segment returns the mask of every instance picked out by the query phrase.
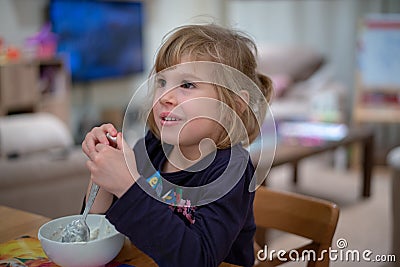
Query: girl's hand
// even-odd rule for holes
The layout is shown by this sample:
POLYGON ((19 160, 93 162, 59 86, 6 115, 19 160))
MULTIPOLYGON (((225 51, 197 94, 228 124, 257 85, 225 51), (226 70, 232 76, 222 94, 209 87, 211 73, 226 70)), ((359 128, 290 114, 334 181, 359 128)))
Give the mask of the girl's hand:
MULTIPOLYGON (((140 176, 137 170, 135 156, 132 148, 130 148, 124 140, 121 133, 117 133, 117 148, 114 148, 102 142, 97 142, 93 150, 89 148, 92 143, 88 144, 88 152, 89 159, 86 164, 91 174, 91 180, 102 188, 120 198, 135 182, 140 176)), ((95 136, 102 137, 102 134, 96 135, 100 132, 98 128, 95 133, 91 132, 95 136)), ((93 137, 88 134, 90 142, 93 142, 93 137)), ((106 139, 105 135, 103 130, 103 134, 106 139)))
POLYGON ((95 127, 88 133, 87 134, 83 142, 82 143, 82 149, 85 154, 90 158, 90 154, 96 151, 95 146, 98 144, 110 145, 110 143, 106 135, 108 132, 111 136, 115 137, 116 136, 118 132, 115 127, 111 124, 104 124, 99 127, 95 127))

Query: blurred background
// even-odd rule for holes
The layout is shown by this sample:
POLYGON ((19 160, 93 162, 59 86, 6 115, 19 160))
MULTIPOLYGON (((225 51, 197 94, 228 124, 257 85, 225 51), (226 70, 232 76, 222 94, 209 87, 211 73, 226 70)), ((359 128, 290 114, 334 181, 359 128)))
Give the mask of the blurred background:
MULTIPOLYGON (((317 121, 356 127, 366 125, 374 129, 375 145, 374 164, 381 166, 386 170, 379 179, 374 178, 373 199, 361 201, 353 190, 359 175, 358 169, 342 169, 348 165, 347 152, 343 150, 333 156, 342 171, 332 170, 332 156, 324 156, 316 162, 310 162, 305 169, 309 182, 319 197, 332 199, 346 209, 339 225, 340 235, 359 248, 373 248, 382 253, 388 253, 392 236, 389 194, 391 189, 385 161, 389 151, 400 144, 400 5, 400 0, 146 0, 140 1, 0 0, 0 203, 54 217, 78 213, 89 176, 79 146, 85 135, 92 127, 109 121, 121 129, 125 111, 133 94, 146 80, 153 63, 155 54, 165 34, 180 25, 211 22, 244 31, 253 38, 258 47, 259 70, 272 78, 276 89, 271 106, 276 122, 300 121, 304 122, 317 121), (314 180, 321 172, 332 179, 323 185, 314 180), (62 195, 68 195, 71 201, 67 203, 62 195), (369 238, 361 236, 368 233, 369 238), (376 220, 371 219, 373 213, 376 220)), ((278 169, 271 173, 271 184, 289 190, 287 181, 282 176, 288 176, 286 169, 278 169)), ((134 109, 127 119, 137 120, 138 116, 134 109)))
MULTIPOLYGON (((285 54, 292 64, 272 55, 273 63, 262 63, 280 74, 274 76, 280 85, 287 83, 295 68, 315 68, 318 64, 323 65, 325 79, 335 80, 341 87, 341 98, 342 119, 350 121, 352 117, 354 95, 356 90, 355 77, 357 69, 357 47, 363 18, 368 14, 398 13, 400 9, 399 0, 350 0, 346 1, 334 0, 281 1, 187 0, 151 0, 139 2, 125 1, 116 1, 113 6, 109 1, 63 1, 37 0, 33 1, 15 0, 1 0, 0 5, 0 32, 2 55, 8 49, 17 49, 21 59, 34 53, 42 59, 56 57, 64 59, 65 71, 72 72, 72 81, 68 85, 68 110, 63 114, 77 142, 81 141, 83 133, 94 124, 109 120, 118 121, 119 113, 124 110, 133 93, 146 79, 154 59, 155 53, 164 35, 174 28, 182 24, 212 22, 246 31, 267 54, 285 54), (90 69, 101 64, 107 59, 105 55, 114 59, 114 67, 109 63, 98 73, 79 73, 78 64, 82 64, 81 68, 90 69), (58 49, 48 45, 47 52, 32 52, 39 43, 51 42, 52 36, 58 49), (118 30, 104 27, 113 23, 121 25, 118 30), (131 61, 131 66, 124 66, 121 57, 131 61), (56 35, 46 37, 46 29, 56 35), (129 36, 131 40, 124 40, 121 36, 129 36), (41 36, 48 39, 40 40, 41 36), (126 67, 123 71, 117 69, 126 67)), ((2 114, 19 112, 18 108, 8 107, 2 114)), ((40 73, 47 80, 51 75, 47 73, 55 70, 51 68, 40 73)))

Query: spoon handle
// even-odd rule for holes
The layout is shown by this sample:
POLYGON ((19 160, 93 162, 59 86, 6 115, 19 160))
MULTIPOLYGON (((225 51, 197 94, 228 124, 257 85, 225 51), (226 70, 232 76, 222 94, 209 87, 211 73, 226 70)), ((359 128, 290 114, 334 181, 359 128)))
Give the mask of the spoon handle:
MULTIPOLYGON (((87 201, 85 207, 82 217, 83 220, 85 221, 88 214, 93 204, 99 190, 99 186, 97 184, 93 183, 92 184, 90 190, 89 196, 87 201)), ((116 137, 112 137, 109 133, 107 133, 107 137, 111 143, 112 144, 116 144, 116 137)))
POLYGON ((85 206, 85 208, 82 216, 83 220, 86 220, 86 218, 93 204, 99 190, 99 186, 97 184, 93 183, 92 184, 90 190, 89 196, 85 206))

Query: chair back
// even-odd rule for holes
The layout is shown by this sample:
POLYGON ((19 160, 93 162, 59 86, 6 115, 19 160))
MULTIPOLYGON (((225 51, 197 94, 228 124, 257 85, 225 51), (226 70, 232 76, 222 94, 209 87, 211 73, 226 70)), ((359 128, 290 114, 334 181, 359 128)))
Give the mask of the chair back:
MULTIPOLYGON (((265 187, 261 187, 256 190, 254 205, 254 211, 255 221, 257 228, 266 229, 274 229, 293 234, 309 239, 310 243, 299 248, 292 249, 297 251, 300 256, 304 250, 313 250, 318 260, 313 261, 309 261, 307 266, 317 266, 315 267, 329 266, 329 254, 321 252, 324 250, 329 251, 336 228, 339 215, 339 209, 336 204, 325 200, 293 193, 275 191, 265 187), (322 254, 323 259, 318 259, 322 254)), ((261 262, 258 266, 275 266, 290 261, 287 252, 283 261, 276 258, 270 262, 261 262)), ((265 244, 258 244, 262 248, 265 244)))

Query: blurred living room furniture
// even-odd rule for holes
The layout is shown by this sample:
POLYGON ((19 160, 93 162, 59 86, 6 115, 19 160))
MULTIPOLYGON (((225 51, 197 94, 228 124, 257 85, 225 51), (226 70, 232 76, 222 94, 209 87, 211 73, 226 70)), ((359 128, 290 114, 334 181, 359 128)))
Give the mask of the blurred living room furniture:
POLYGON ((368 124, 373 125, 378 129, 376 141, 377 145, 377 149, 374 161, 379 164, 386 165, 389 151, 394 147, 400 145, 399 139, 400 107, 400 82, 398 56, 393 55, 400 55, 400 40, 398 37, 400 33, 400 17, 389 14, 367 14, 360 22, 357 50, 357 61, 354 80, 355 88, 354 92, 352 118, 354 125, 368 124))
MULTIPOLYGON (((360 196, 363 198, 368 198, 371 194, 371 187, 373 168, 374 142, 374 134, 372 130, 367 127, 357 128, 352 128, 350 127, 342 139, 332 141, 320 140, 317 145, 307 146, 295 143, 287 143, 278 141, 275 148, 267 146, 261 150, 256 144, 250 149, 251 157, 256 168, 256 174, 262 176, 268 174, 268 169, 285 164, 291 164, 293 170, 292 175, 292 180, 295 185, 298 182, 299 164, 301 160, 323 153, 336 150, 337 148, 358 145, 362 147, 362 156, 359 160, 362 168, 361 177, 360 196), (271 164, 268 160, 263 160, 262 154, 267 155, 273 154, 274 157, 271 164)), ((267 180, 264 180, 263 184, 266 184, 267 180)))
POLYGON ((274 95, 270 105, 272 113, 276 121, 285 120, 316 120, 325 121, 346 122, 348 118, 347 109, 348 89, 340 82, 335 78, 329 66, 329 60, 321 53, 310 46, 294 44, 290 45, 262 43, 258 45, 258 71, 269 76, 272 80, 274 85, 274 95))
POLYGON ((400 146, 393 149, 389 152, 387 160, 392 172, 392 181, 391 186, 392 190, 391 194, 392 206, 392 252, 395 256, 396 254, 397 263, 398 264, 394 266, 400 266, 400 207, 400 146))
POLYGON ((375 15, 369 14, 362 19, 360 27, 359 44, 357 47, 357 57, 358 61, 355 78, 355 91, 353 116, 353 120, 357 123, 371 122, 384 123, 400 123, 400 110, 399 108, 400 100, 398 96, 400 92, 400 85, 398 57, 394 56, 400 54, 400 41, 397 37, 400 33, 400 16, 391 16, 391 14, 375 15), (388 31, 389 27, 392 30, 388 31))
POLYGON ((90 177, 89 172, 85 166, 86 158, 82 151, 80 146, 75 146, 69 129, 61 119, 50 113, 38 112, 12 115, 0 117, 0 204, 40 214, 52 218, 79 213, 90 177))
POLYGON ((58 117, 69 126, 70 108, 70 76, 62 59, 58 58, 49 58, 47 59, 27 59, 4 63, 0 63, 0 116, 19 113, 34 112, 46 112, 51 113, 58 117))
POLYGON ((254 204, 254 211, 255 221, 257 228, 256 242, 261 247, 262 251, 257 252, 259 262, 255 266, 259 267, 266 266, 274 266, 289 262, 293 256, 292 250, 296 250, 301 257, 303 251, 313 250, 318 258, 323 255, 323 260, 310 260, 307 266, 329 266, 329 257, 328 253, 323 253, 324 250, 328 251, 331 246, 332 241, 336 228, 339 216, 339 209, 337 205, 331 202, 311 197, 293 193, 272 190, 262 186, 256 190, 254 204), (280 254, 271 260, 268 253, 264 237, 265 232, 264 229, 274 229, 306 238, 312 242, 298 248, 294 248, 290 251, 286 251, 284 255, 280 254))

